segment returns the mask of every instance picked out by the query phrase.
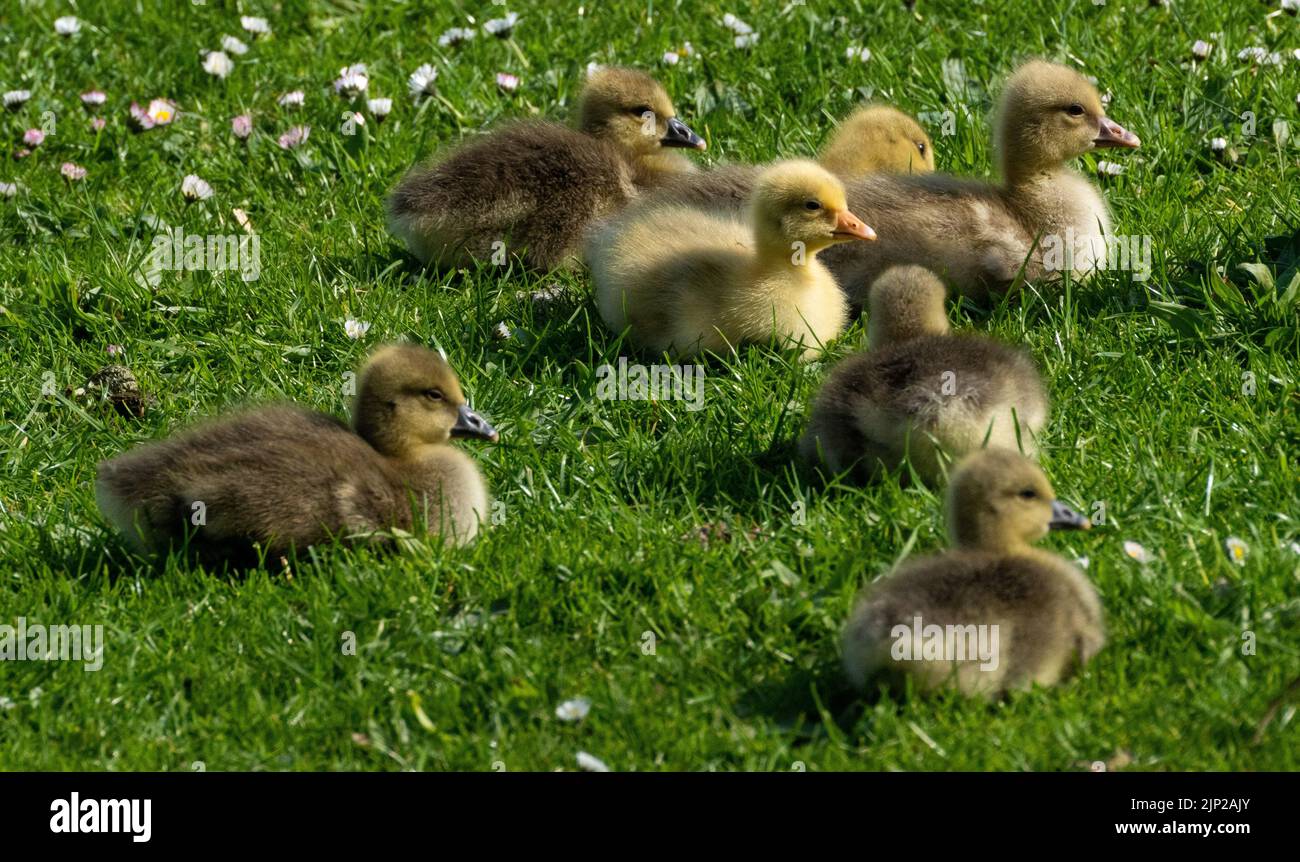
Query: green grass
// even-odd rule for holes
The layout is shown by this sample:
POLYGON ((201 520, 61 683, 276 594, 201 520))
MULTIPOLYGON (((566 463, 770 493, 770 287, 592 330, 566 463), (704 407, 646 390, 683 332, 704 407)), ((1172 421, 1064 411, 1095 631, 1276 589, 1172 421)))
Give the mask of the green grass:
MULTIPOLYGON (((0 206, 0 437, 0 621, 105 625, 105 667, 89 674, 77 663, 0 663, 0 768, 114 770, 419 769, 571 770, 581 749, 619 770, 1076 769, 1127 751, 1136 770, 1300 768, 1293 703, 1251 744, 1268 704, 1300 670, 1300 494, 1296 312, 1248 285, 1237 265, 1272 258, 1268 237, 1294 235, 1300 223, 1296 138, 1278 147, 1271 126, 1282 117, 1299 133, 1296 22, 1259 3, 1063 2, 921 2, 919 21, 897 3, 760 4, 588 2, 527 3, 512 43, 483 36, 456 51, 435 47, 443 30, 504 13, 488 3, 182 2, 80 3, 81 34, 60 39, 51 24, 68 6, 40 1, 0 13, 0 87, 33 90, 31 102, 0 117, 6 148, 52 110, 57 129, 29 159, 0 163, 0 178, 23 188, 0 206), (1062 497, 1089 510, 1104 500, 1105 527, 1046 542, 1066 556, 1086 556, 1109 617, 1110 643, 1076 681, 998 703, 854 699, 839 678, 837 636, 857 590, 901 557, 943 546, 939 498, 920 486, 825 487, 794 468, 791 446, 829 362, 805 365, 758 348, 709 362, 705 407, 595 400, 595 368, 621 354, 596 317, 586 277, 537 278, 494 267, 439 278, 414 269, 384 229, 381 197, 407 166, 461 135, 516 115, 564 116, 588 61, 635 64, 661 75, 685 120, 710 140, 708 159, 761 160, 813 152, 839 117, 869 95, 918 113, 954 110, 955 135, 934 137, 942 170, 988 176, 990 99, 1014 64, 1033 54, 1080 62, 1113 96, 1109 112, 1145 142, 1104 185, 1119 232, 1153 237, 1155 274, 1143 285, 1121 271, 1062 288, 1031 284, 1018 304, 954 310, 953 323, 1023 344, 1041 362, 1055 405, 1041 460, 1062 497), (505 515, 474 547, 387 558, 336 548, 239 578, 130 556, 97 515, 91 483, 98 460, 238 403, 285 398, 343 415, 345 376, 376 342, 404 337, 445 347, 474 403, 501 429, 501 445, 473 448, 505 515), (148 215, 193 233, 238 233, 231 209, 243 208, 261 236, 262 278, 166 273, 155 290, 132 277, 153 236, 148 215), (75 387, 105 363, 112 343, 159 403, 138 421, 41 389, 75 387), (364 141, 341 136, 332 79, 351 62, 369 63, 372 95, 393 97, 394 113, 364 141), (128 104, 172 97, 185 113, 173 126, 133 135, 126 126, 128 104), (225 82, 203 73, 198 54, 229 32, 252 45, 225 82), (438 64, 441 97, 413 107, 405 77, 424 61, 438 64), (108 93, 107 128, 96 138, 76 94, 93 86, 108 93), (720 18, 735 11, 762 34, 751 53, 734 49, 720 18), (188 172, 213 184, 214 199, 186 207, 177 190, 188 172), (1235 53, 1253 44, 1284 52, 1284 65, 1256 70, 1235 53), (577 695, 594 704, 582 724, 557 722, 555 705, 577 695), (297 155, 277 148, 276 135, 303 121, 314 128, 297 155), (266 14, 276 33, 256 42, 239 29, 238 14, 266 14), (252 110, 258 131, 246 145, 231 137, 230 117, 252 110), (1190 43, 1218 32, 1215 58, 1192 69, 1190 43), (569 296, 543 309, 525 294, 558 280, 569 296), (1241 155, 1235 167, 1214 161, 1206 145, 1226 136, 1241 155), (704 545, 687 535, 704 524, 726 524, 731 538, 704 545), (700 54, 668 69, 659 55, 687 39, 700 54), (1222 546, 1233 535, 1251 547, 1244 566, 1231 564, 1222 546), (307 92, 303 110, 278 108, 275 97, 295 87, 307 92), (1123 554, 1124 540, 1140 541, 1156 558, 1142 566, 1123 554), (69 159, 88 169, 85 182, 68 185, 57 168, 69 159), (361 341, 344 336, 347 317, 373 323, 361 341), (516 94, 498 93, 495 72, 521 76, 516 94), (850 43, 872 49, 866 65, 844 58, 850 43), (1256 137, 1242 135, 1242 112, 1257 116, 1256 137), (342 654, 343 632, 356 633, 356 656, 342 654), (656 655, 642 654, 643 632, 655 633, 656 655), (966 87, 955 80, 949 58, 964 62, 966 87), (1222 287, 1215 266, 1242 287, 1222 287)), ((862 345, 861 322, 836 343, 832 360, 862 345)))

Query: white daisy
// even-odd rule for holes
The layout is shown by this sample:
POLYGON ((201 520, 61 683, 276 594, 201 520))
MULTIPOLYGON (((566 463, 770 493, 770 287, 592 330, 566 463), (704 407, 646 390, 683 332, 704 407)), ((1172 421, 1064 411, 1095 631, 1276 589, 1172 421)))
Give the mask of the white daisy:
POLYGON ((518 77, 512 74, 500 72, 496 74, 496 82, 499 88, 506 92, 513 92, 518 88, 520 81, 518 77))
POLYGON ((417 97, 434 93, 436 89, 437 69, 430 64, 426 63, 417 68, 408 78, 409 89, 412 96, 417 97))
POLYGON ((1137 562, 1145 564, 1151 562, 1154 558, 1152 554, 1140 544, 1134 541, 1125 541, 1123 544, 1123 550, 1126 555, 1137 562))
POLYGON ((184 177, 181 186, 181 192, 188 201, 202 201, 211 198, 213 194, 213 189, 208 183, 196 175, 191 174, 184 177))
POLYGON ((382 120, 391 112, 392 106, 392 100, 388 98, 374 98, 367 101, 367 108, 377 120, 382 120))
POLYGON ((212 51, 207 53, 202 64, 204 71, 219 78, 223 79, 233 70, 233 62, 228 55, 221 51, 212 51))
POLYGON ((1246 558, 1249 552, 1249 546, 1242 540, 1236 537, 1229 537, 1225 542, 1225 548, 1231 561, 1239 566, 1244 566, 1246 558))
POLYGON ((444 32, 438 39, 438 45, 441 47, 454 47, 459 45, 464 42, 474 39, 477 31, 467 28, 454 27, 444 32))
POLYGON ((106 95, 102 91, 92 90, 80 94, 80 98, 85 106, 92 107, 102 106, 106 101, 106 95))
POLYGON ((589 772, 611 772, 610 768, 602 761, 598 758, 584 751, 579 751, 576 757, 577 763, 580 769, 589 772))
POLYGON ((871 53, 870 49, 865 47, 849 46, 846 50, 846 55, 849 60, 857 60, 864 63, 871 59, 871 53))
POLYGON ((232 133, 241 140, 246 139, 251 135, 253 125, 251 115, 245 114, 234 116, 231 121, 232 133))
POLYGON ((229 35, 223 35, 221 43, 223 50, 230 54, 239 55, 243 55, 249 50, 247 45, 237 38, 229 35))
POLYGON ((759 36, 757 32, 748 34, 738 35, 734 37, 733 42, 736 48, 741 49, 748 49, 757 43, 759 36))
POLYGON ((344 327, 347 337, 354 340, 358 340, 365 336, 371 326, 371 323, 357 320, 349 317, 344 323, 344 327))
POLYGON ((586 76, 590 77, 602 68, 602 65, 594 61, 590 61, 585 68, 586 76))
POLYGON ((355 97, 367 91, 369 82, 366 64, 355 64, 341 69, 339 78, 334 82, 335 92, 348 97, 355 97))
POLYGON ((725 13, 722 20, 723 26, 730 30, 737 35, 748 35, 753 33, 752 27, 732 13, 725 13))
POLYGON ((503 18, 490 20, 484 23, 483 27, 489 34, 503 39, 510 36, 518 20, 518 13, 510 12, 503 18))
POLYGON ((3 102, 6 108, 16 108, 28 101, 31 97, 31 92, 28 90, 16 90, 3 93, 3 102))
POLYGON ((269 23, 266 18, 247 16, 241 16, 240 21, 241 27, 248 32, 258 35, 268 35, 272 32, 269 23))
POLYGON ((1211 139, 1209 146, 1212 152, 1218 154, 1226 151, 1228 144, 1226 138, 1220 137, 1216 137, 1211 139))
POLYGON ((278 99, 278 104, 284 107, 301 107, 304 103, 305 96, 303 91, 297 90, 283 93, 278 99))
POLYGON ((1293 15, 1300 13, 1300 0, 1281 0, 1280 5, 1281 10, 1290 14, 1293 15))
POLYGON ((54 20, 54 26, 57 34, 64 36, 71 36, 79 32, 81 25, 79 20, 74 16, 64 16, 54 20))
POLYGON ((0 182, 0 195, 7 198, 16 196, 18 189, 16 183, 0 182))
POLYGON ((585 698, 579 697, 564 701, 556 707, 555 713, 559 720, 567 722, 575 722, 580 721, 588 715, 591 707, 590 701, 585 698))
POLYGON ((1191 50, 1193 57, 1199 60, 1204 60, 1210 57, 1213 49, 1212 44, 1203 40, 1197 40, 1193 45, 1191 50))
POLYGON ((87 173, 86 169, 71 162, 66 162, 61 165, 60 172, 64 177, 70 181, 78 181, 82 180, 86 177, 87 173))
POLYGON ((1098 162, 1097 166, 1098 174, 1104 176, 1117 176, 1123 173, 1126 168, 1122 165, 1114 162, 1102 160, 1098 162))
POLYGON ((662 56, 662 61, 665 65, 674 66, 678 64, 680 57, 678 53, 670 50, 665 52, 662 56))

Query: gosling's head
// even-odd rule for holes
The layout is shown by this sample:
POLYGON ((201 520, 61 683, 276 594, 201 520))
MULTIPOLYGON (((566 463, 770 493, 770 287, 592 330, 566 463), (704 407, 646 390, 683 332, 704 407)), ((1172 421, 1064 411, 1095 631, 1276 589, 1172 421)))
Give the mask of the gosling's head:
POLYGON ((602 67, 593 71, 586 80, 579 98, 578 113, 579 128, 595 137, 610 141, 635 158, 656 154, 666 147, 705 150, 706 142, 678 119, 673 105, 666 91, 656 80, 637 70, 618 67, 602 67))
POLYGON ((838 126, 819 158, 821 164, 840 177, 850 179, 877 172, 898 173, 929 173, 935 170, 933 145, 927 133, 913 118, 893 107, 884 105, 869 105, 856 110, 838 126))
POLYGON ((805 250, 810 254, 833 243, 852 240, 875 240, 876 233, 848 210, 843 185, 823 167, 809 160, 791 160, 771 166, 758 177, 751 199, 751 215, 760 248, 790 255, 793 243, 802 243, 805 250))
POLYGON ((1087 529, 1091 525, 1088 519, 1056 500, 1054 490, 1039 467, 1032 461, 1016 452, 1003 449, 985 449, 969 455, 959 463, 952 476, 948 492, 948 523, 952 542, 959 547, 999 552, 1021 549, 1036 542, 1053 529, 1087 529))
POLYGON ((1099 147, 1137 148, 1140 144, 1138 137, 1107 117, 1096 88, 1078 72, 1064 66, 1035 59, 1020 67, 1008 80, 1001 98, 996 140, 1004 178, 1012 181, 1055 170, 1066 161, 1099 147))
POLYGON ((873 349, 927 335, 943 335, 951 331, 945 311, 946 287, 930 269, 917 265, 900 265, 889 268, 872 283, 869 293, 868 346, 873 349))
POLYGON ((456 375, 446 361, 437 353, 416 345, 398 344, 382 347, 372 354, 360 371, 353 417, 355 431, 383 455, 398 458, 408 457, 422 446, 444 444, 452 437, 468 437, 496 441, 498 433, 483 417, 469 408, 456 375))

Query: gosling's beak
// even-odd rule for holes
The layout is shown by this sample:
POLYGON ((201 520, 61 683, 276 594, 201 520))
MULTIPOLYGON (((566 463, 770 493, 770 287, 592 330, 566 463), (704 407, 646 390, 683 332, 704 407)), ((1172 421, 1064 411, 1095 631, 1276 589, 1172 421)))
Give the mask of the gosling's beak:
POLYGON ((660 140, 660 144, 665 147, 692 148, 704 151, 707 147, 707 143, 689 127, 678 119, 674 117, 668 120, 666 135, 660 140))
POLYGON ((833 236, 845 239, 856 239, 869 241, 877 239, 877 235, 873 229, 865 224, 847 209, 838 213, 833 236))
POLYGON ((1108 118, 1103 117, 1100 122, 1100 128, 1098 136, 1093 140, 1096 148, 1111 147, 1131 148, 1135 149, 1140 146, 1140 139, 1134 134, 1108 118))
POLYGON ((1080 529, 1085 530, 1090 529, 1091 523, 1087 517, 1076 512, 1059 501, 1055 500, 1051 503, 1052 515, 1048 529, 1055 530, 1080 529))
POLYGON ((496 442, 499 438, 497 430, 480 415, 466 405, 461 405, 458 409, 458 418, 451 430, 451 437, 456 438, 474 438, 496 442))

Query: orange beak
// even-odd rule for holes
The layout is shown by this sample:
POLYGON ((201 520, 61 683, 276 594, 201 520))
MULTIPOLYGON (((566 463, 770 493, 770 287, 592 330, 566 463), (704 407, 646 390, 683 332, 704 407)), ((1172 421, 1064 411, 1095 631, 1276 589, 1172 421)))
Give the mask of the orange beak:
POLYGON ((1095 147, 1118 147, 1135 149, 1140 147, 1140 139, 1134 134, 1108 118, 1103 117, 1100 122, 1099 134, 1094 140, 1095 147))
POLYGON ((875 240, 877 236, 874 230, 865 224, 851 212, 846 209, 838 213, 833 236, 844 239, 856 239, 868 241, 875 240))

